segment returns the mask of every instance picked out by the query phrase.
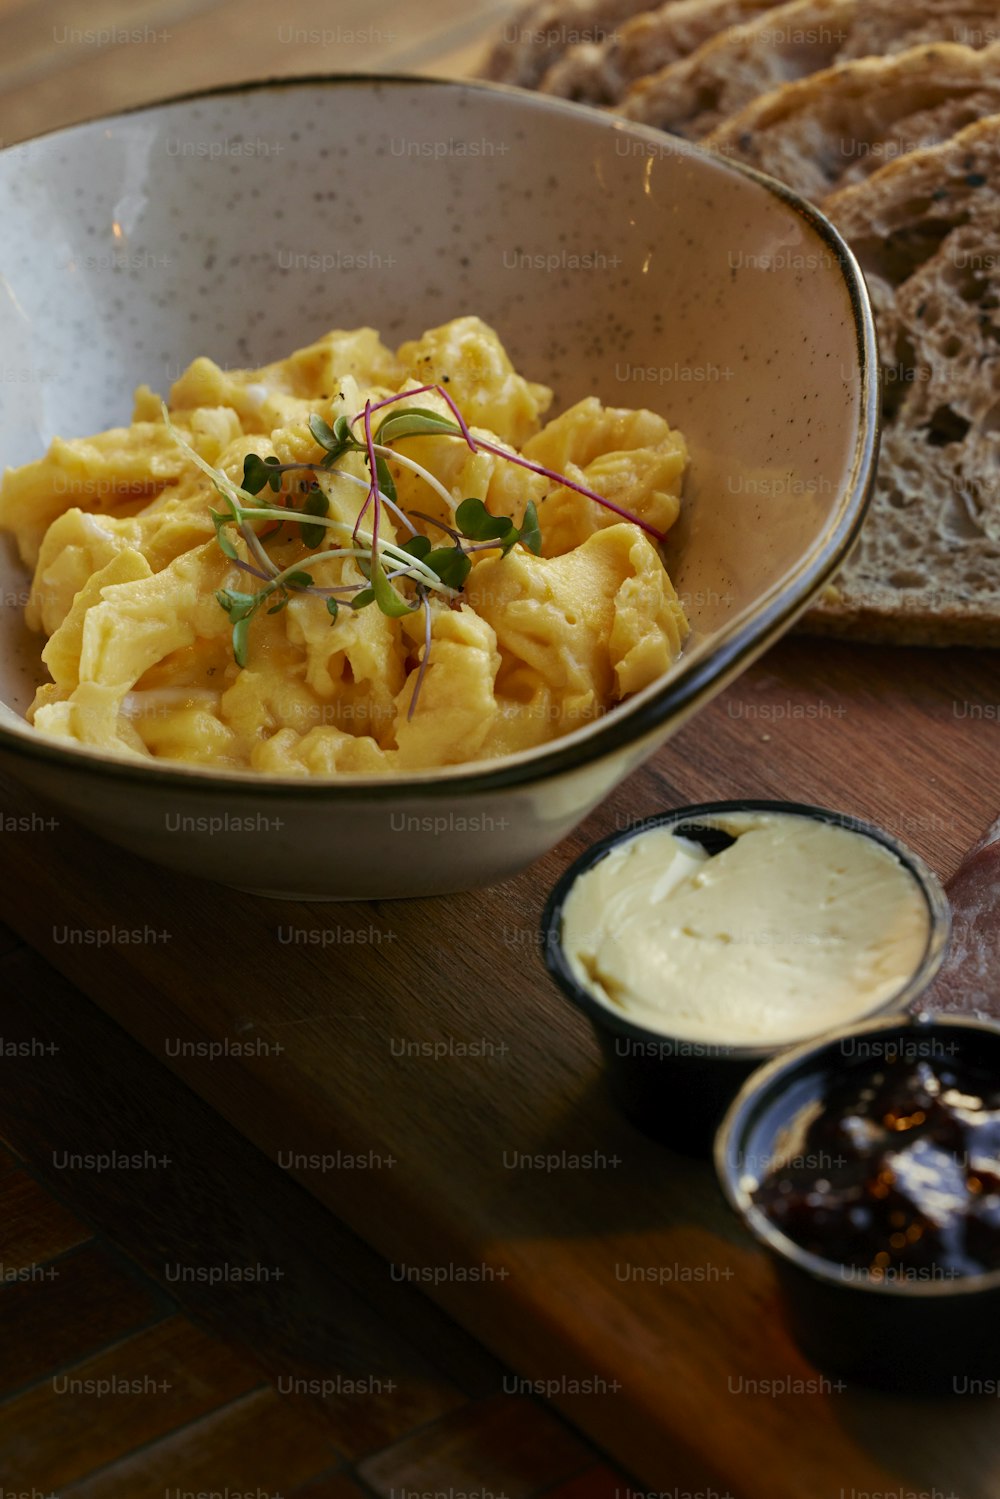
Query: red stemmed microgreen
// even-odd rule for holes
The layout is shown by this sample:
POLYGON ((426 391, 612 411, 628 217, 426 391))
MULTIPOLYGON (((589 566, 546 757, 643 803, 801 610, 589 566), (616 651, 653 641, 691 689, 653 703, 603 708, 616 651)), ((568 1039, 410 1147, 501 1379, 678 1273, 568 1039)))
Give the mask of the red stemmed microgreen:
POLYGON ((437 477, 391 445, 413 436, 439 435, 462 438, 473 453, 484 451, 576 492, 640 527, 659 543, 665 537, 652 526, 584 485, 473 434, 449 392, 438 384, 417 387, 367 404, 355 417, 338 416, 332 426, 316 413, 309 417, 309 431, 325 455, 317 462, 282 463, 275 457, 246 454, 240 485, 200 456, 173 425, 164 405, 164 420, 173 437, 221 494, 227 509, 210 512, 220 549, 240 570, 265 584, 252 593, 226 587, 215 595, 232 622, 233 653, 238 666, 247 666, 249 624, 266 603, 271 614, 285 609, 294 593, 322 597, 334 623, 342 600, 355 612, 373 603, 388 617, 400 618, 422 607, 424 614, 424 648, 408 710, 412 719, 430 658, 432 626, 430 599, 435 595, 451 602, 458 598, 471 571, 473 554, 497 549, 504 558, 518 543, 537 555, 542 546, 536 505, 529 501, 520 527, 509 517, 492 515, 480 498, 470 497, 456 503, 437 477), (331 587, 318 585, 300 561, 280 569, 262 543, 296 523, 311 564, 350 556, 365 581, 331 587), (453 513, 453 526, 415 510, 408 515, 400 508, 389 459, 414 473, 439 495, 453 513), (331 471, 367 492, 353 525, 330 516, 330 500, 321 480, 331 471), (417 406, 386 414, 373 430, 374 413, 426 392, 434 392, 444 400, 456 421, 417 406), (382 536, 383 505, 412 533, 406 543, 386 542, 382 536), (350 452, 362 454, 370 474, 367 482, 336 466, 350 452), (447 536, 452 544, 436 547, 412 525, 412 518, 423 520, 447 536), (243 540, 251 560, 240 558, 230 528, 243 540), (303 498, 299 507, 285 477, 293 473, 304 476, 290 486, 303 498), (414 599, 407 599, 394 584, 412 583, 414 599), (372 517, 370 535, 361 528, 369 509, 372 517), (354 435, 353 426, 363 420, 363 440, 354 435), (321 550, 326 536, 342 544, 321 550))
MULTIPOLYGON (((473 453, 484 451, 548 479, 559 486, 571 489, 641 528, 659 544, 665 541, 665 535, 647 522, 605 497, 566 476, 481 438, 474 438, 448 391, 442 385, 428 385, 391 395, 372 407, 372 411, 424 392, 433 391, 442 397, 456 416, 458 431, 436 413, 410 408, 399 416, 400 426, 392 435, 397 438, 422 432, 433 432, 439 435, 462 436, 473 453), (408 415, 428 422, 427 426, 414 425, 409 431, 402 425, 408 415)), ((379 428, 379 439, 384 440, 383 433, 394 418, 387 418, 379 428)), ((351 419, 351 427, 365 414, 360 413, 351 419)))
POLYGON ((390 617, 401 617, 420 607, 424 600, 421 596, 412 604, 408 603, 392 585, 386 576, 379 548, 379 532, 381 516, 381 504, 378 462, 371 426, 371 403, 367 402, 364 415, 365 439, 371 477, 370 490, 359 515, 354 534, 356 538, 361 519, 371 503, 373 516, 369 578, 375 601, 382 612, 390 617))
MULTIPOLYGON (((371 406, 372 413, 402 399, 430 392, 439 394, 451 410, 462 435, 471 451, 475 453, 477 448, 470 431, 460 410, 448 391, 441 384, 427 384, 387 397, 371 406)), ((351 420, 349 424, 352 428, 364 413, 358 413, 351 420)), ((419 414, 436 418, 436 413, 425 411, 419 414)))

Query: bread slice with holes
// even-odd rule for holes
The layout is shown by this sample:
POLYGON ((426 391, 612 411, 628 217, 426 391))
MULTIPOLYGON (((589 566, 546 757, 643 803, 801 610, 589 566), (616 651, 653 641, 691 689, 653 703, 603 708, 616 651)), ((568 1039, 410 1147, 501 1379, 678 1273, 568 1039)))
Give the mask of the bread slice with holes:
POLYGON ((483 77, 528 88, 537 87, 544 73, 572 46, 588 42, 599 42, 610 35, 624 22, 649 8, 649 0, 533 0, 507 21, 482 70, 483 77))
POLYGON ((542 91, 573 100, 608 107, 620 102, 633 84, 692 54, 708 40, 775 7, 779 0, 667 0, 666 4, 632 18, 604 41, 574 45, 545 73, 540 85, 542 91))
POLYGON ((815 633, 905 644, 1000 646, 1000 205, 995 186, 1000 179, 1000 118, 999 114, 972 125, 941 146, 912 153, 888 165, 862 183, 831 196, 823 206, 851 244, 872 290, 883 360, 883 440, 874 499, 858 547, 832 587, 806 617, 804 627, 815 633))
POLYGON ((859 182, 892 160, 914 150, 938 144, 972 122, 1000 110, 1000 44, 995 43, 979 51, 961 44, 919 46, 886 58, 866 58, 844 63, 768 93, 730 118, 703 139, 707 146, 777 177, 815 202, 842 186, 859 182))
POLYGON ((692 140, 701 139, 760 96, 834 65, 863 0, 795 0, 791 3, 767 10, 704 43, 695 53, 633 83, 621 103, 619 112, 626 117, 692 140))
POLYGON ((793 0, 756 16, 708 41, 695 53, 634 84, 622 100, 620 112, 627 117, 694 140, 704 138, 763 95, 837 65, 870 55, 875 59, 927 43, 954 42, 978 50, 1000 40, 993 4, 980 0, 793 0))

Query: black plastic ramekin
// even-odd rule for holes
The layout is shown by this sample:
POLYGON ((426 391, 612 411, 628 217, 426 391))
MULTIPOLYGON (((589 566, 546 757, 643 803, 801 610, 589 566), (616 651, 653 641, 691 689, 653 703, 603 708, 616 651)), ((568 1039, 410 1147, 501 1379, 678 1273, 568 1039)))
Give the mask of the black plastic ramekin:
POLYGON ((1000 1078, 1000 1025, 958 1016, 917 1015, 877 1021, 839 1031, 816 1043, 798 1047, 759 1069, 746 1083, 728 1111, 716 1138, 715 1164, 724 1194, 751 1234, 769 1251, 777 1274, 790 1332, 806 1358, 827 1372, 879 1388, 910 1392, 968 1394, 1000 1392, 1000 1270, 963 1277, 926 1267, 921 1274, 873 1274, 818 1257, 784 1235, 752 1197, 755 1185, 766 1173, 780 1137, 802 1110, 824 1097, 828 1082, 853 1067, 871 1070, 873 1060, 892 1056, 965 1061, 1000 1078))
POLYGON ((541 919, 542 949, 549 972, 564 994, 590 1021, 603 1053, 611 1094, 630 1121, 648 1135, 688 1153, 709 1155, 715 1130, 738 1088, 759 1065, 792 1046, 745 1046, 689 1041, 640 1026, 608 1006, 583 987, 574 975, 562 945, 563 908, 574 882, 619 846, 653 828, 670 828, 710 849, 720 834, 710 826, 713 818, 740 812, 782 813, 813 818, 868 836, 892 852, 918 883, 928 909, 928 936, 925 951, 909 982, 869 1013, 877 1017, 906 1008, 926 989, 939 969, 946 948, 950 927, 948 902, 937 878, 918 856, 889 834, 847 814, 797 803, 748 799, 690 805, 651 816, 590 846, 564 873, 551 892, 541 919))

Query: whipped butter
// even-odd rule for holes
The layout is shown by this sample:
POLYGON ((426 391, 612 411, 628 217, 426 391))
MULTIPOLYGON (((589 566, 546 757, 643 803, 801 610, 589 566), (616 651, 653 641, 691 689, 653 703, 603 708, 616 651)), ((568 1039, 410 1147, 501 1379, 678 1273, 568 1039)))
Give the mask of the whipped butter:
POLYGON ((866 835, 803 815, 751 811, 704 818, 700 825, 721 829, 737 840, 713 857, 698 843, 658 826, 624 841, 574 882, 563 909, 562 946, 575 978, 590 994, 641 1027, 685 1040, 734 1045, 777 1045, 807 1038, 870 1014, 913 978, 926 949, 931 921, 920 884, 890 850, 866 835))

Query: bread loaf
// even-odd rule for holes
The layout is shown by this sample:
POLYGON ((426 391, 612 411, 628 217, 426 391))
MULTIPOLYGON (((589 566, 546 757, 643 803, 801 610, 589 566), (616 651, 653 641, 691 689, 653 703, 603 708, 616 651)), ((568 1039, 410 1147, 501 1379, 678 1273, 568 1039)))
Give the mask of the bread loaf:
POLYGON ((504 26, 501 36, 491 51, 483 72, 484 77, 529 88, 537 87, 543 75, 572 45, 602 40, 631 17, 648 9, 647 0, 535 0, 516 13, 504 26))
POLYGON ((940 0, 795 0, 764 11, 712 39, 686 58, 675 62, 633 84, 621 103, 622 115, 694 140, 705 137, 762 95, 841 63, 867 56, 887 56, 928 42, 957 42, 976 50, 1000 39, 1000 25, 990 25, 993 10, 982 2, 951 6, 940 0))
POLYGON ((888 161, 913 150, 940 143, 970 123, 1000 110, 1000 43, 979 51, 961 44, 942 44, 916 47, 887 58, 866 58, 838 65, 767 94, 729 118, 704 139, 706 145, 774 176, 817 203, 837 188, 861 181, 888 161))
POLYGON ((914 152, 887 165, 860 185, 836 193, 823 206, 854 248, 872 291, 883 362, 883 439, 874 499, 857 550, 804 623, 813 632, 909 644, 1000 645, 1000 211, 993 185, 1000 174, 1000 115, 978 122, 937 148, 914 152))
POLYGON ((709 39, 774 7, 778 0, 670 0, 659 8, 637 15, 604 40, 573 45, 543 76, 540 86, 544 92, 599 106, 613 106, 622 100, 632 84, 692 54, 709 39))

